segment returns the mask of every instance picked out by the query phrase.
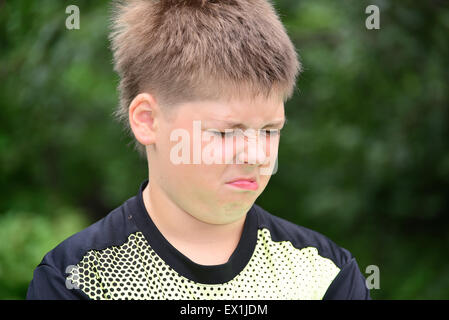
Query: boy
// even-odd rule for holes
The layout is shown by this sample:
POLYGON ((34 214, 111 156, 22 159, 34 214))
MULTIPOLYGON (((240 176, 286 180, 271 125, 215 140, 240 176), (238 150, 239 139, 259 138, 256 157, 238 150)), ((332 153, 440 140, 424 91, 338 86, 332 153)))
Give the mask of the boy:
POLYGON ((98 222, 67 239, 47 254, 35 270, 27 295, 27 299, 371 299, 363 277, 352 255, 321 234, 294 224, 269 213, 254 203, 268 183, 278 149, 279 133, 285 122, 284 103, 292 96, 297 76, 301 69, 295 49, 271 4, 265 0, 134 0, 115 3, 111 39, 116 72, 120 75, 121 103, 116 115, 136 138, 136 148, 148 159, 149 179, 142 183, 135 197, 129 199, 98 222), (201 140, 194 139, 200 132, 201 140))

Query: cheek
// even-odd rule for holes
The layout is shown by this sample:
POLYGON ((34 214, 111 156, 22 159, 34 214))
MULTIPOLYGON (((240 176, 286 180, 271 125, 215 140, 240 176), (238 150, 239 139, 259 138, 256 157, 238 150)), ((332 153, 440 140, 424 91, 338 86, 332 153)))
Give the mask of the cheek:
POLYGON ((278 153, 279 141, 279 136, 276 136, 272 137, 266 137, 265 144, 266 142, 266 155, 269 157, 276 157, 278 153))
POLYGON ((235 143, 234 137, 226 139, 224 139, 221 146, 222 158, 222 163, 226 164, 227 163, 232 163, 234 158, 236 148, 235 143))
POLYGON ((233 137, 229 137, 225 138, 219 137, 205 133, 204 136, 204 140, 202 140, 202 162, 210 163, 209 166, 212 167, 217 167, 211 170, 217 171, 223 170, 223 168, 219 169, 221 164, 221 167, 227 163, 231 163, 235 155, 235 141, 233 144, 233 137))

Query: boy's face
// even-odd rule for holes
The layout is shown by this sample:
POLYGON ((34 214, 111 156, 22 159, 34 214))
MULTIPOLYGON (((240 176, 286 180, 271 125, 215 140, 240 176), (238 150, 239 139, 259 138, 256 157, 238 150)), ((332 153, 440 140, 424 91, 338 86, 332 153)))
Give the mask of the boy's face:
POLYGON ((266 187, 271 176, 269 169, 273 167, 277 157, 279 141, 279 130, 283 127, 285 119, 283 102, 274 98, 270 99, 259 98, 253 101, 206 101, 186 103, 176 107, 172 119, 167 119, 159 113, 157 129, 154 133, 154 141, 153 148, 147 148, 149 163, 149 184, 154 184, 178 207, 203 222, 214 224, 229 224, 243 217, 266 187), (228 183, 241 177, 246 178, 254 178, 255 182, 248 186, 228 183), (206 154, 217 156, 214 163, 208 163, 205 159, 206 154), (242 124, 241 130, 232 127, 228 122, 242 124), (231 129, 236 135, 229 134, 223 137, 221 133, 231 129), (184 163, 178 163, 184 154, 184 163), (195 152, 197 164, 193 162, 195 152), (269 135, 269 129, 275 129, 269 135))

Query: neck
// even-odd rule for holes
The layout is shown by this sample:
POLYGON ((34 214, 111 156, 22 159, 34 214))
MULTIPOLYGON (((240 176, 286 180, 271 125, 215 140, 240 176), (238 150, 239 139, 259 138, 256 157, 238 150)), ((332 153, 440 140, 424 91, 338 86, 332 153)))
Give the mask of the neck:
POLYGON ((176 205, 157 185, 151 185, 148 183, 143 192, 143 197, 145 206, 150 217, 158 229, 167 240, 172 244, 176 243, 199 248, 203 247, 216 248, 221 248, 231 254, 237 246, 242 234, 246 215, 234 222, 227 224, 211 224, 199 220, 192 215, 176 205))

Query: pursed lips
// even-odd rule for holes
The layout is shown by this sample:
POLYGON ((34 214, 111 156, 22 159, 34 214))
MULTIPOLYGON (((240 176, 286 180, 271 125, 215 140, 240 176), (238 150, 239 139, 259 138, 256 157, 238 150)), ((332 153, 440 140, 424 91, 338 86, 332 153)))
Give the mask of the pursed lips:
POLYGON ((241 188, 239 189, 253 190, 257 190, 258 188, 258 184, 255 178, 238 178, 226 183, 234 187, 241 188))

